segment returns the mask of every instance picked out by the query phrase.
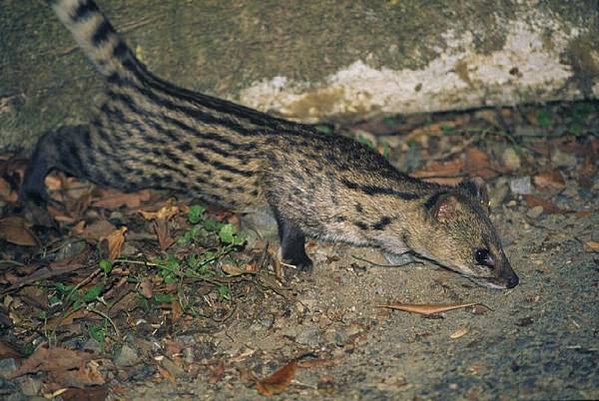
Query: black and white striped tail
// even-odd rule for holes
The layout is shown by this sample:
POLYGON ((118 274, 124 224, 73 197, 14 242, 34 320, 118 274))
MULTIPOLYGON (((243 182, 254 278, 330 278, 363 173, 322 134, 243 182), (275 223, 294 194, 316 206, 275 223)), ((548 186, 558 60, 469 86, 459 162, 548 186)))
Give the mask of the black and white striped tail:
POLYGON ((100 73, 107 77, 133 77, 136 71, 140 70, 140 64, 126 44, 119 36, 108 20, 92 0, 49 0, 48 2, 62 23, 72 34, 79 46, 93 63, 100 73))

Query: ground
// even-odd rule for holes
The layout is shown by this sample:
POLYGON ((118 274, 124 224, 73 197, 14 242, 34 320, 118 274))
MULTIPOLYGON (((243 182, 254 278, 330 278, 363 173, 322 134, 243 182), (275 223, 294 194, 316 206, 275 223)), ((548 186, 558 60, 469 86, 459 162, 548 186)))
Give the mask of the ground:
POLYGON ((427 399, 503 400, 599 399, 598 206, 599 103, 559 104, 389 118, 381 120, 318 126, 324 135, 350 134, 385 155, 400 168, 427 179, 455 182, 470 174, 484 177, 490 189, 493 217, 511 263, 522 281, 516 288, 501 291, 480 287, 463 277, 425 262, 393 266, 379 250, 310 241, 308 251, 317 264, 313 275, 297 274, 277 260, 277 243, 264 231, 238 230, 240 216, 216 208, 201 209, 196 202, 153 191, 123 195, 57 174, 47 181, 53 195, 64 204, 49 211, 57 222, 49 227, 33 226, 15 202, 24 162, 8 154, 1 160, 0 279, 0 396, 8 400, 40 399, 41 394, 64 399, 190 400, 261 399, 268 393, 281 393, 273 399, 298 400, 342 399, 346 400, 427 399), (379 306, 417 304, 427 312, 441 305, 460 306, 473 303, 477 305, 425 315, 379 306))

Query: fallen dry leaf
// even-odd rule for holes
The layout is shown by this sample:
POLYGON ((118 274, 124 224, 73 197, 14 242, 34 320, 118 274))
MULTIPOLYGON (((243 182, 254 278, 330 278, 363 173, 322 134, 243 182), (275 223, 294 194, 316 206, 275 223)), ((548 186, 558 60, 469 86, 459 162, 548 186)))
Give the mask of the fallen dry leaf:
POLYGON ((106 237, 116 230, 116 227, 107 220, 102 219, 84 228, 82 235, 87 241, 92 242, 96 242, 106 237))
POLYGON ((491 163, 487 153, 475 147, 470 147, 466 150, 465 154, 464 171, 473 176, 478 176, 484 179, 488 179, 498 175, 491 163))
POLYGON ((270 396, 278 394, 284 391, 294 378, 297 368, 297 360, 293 360, 280 368, 267 378, 256 382, 256 386, 257 390, 261 395, 270 396))
POLYGON ((553 203, 547 200, 528 194, 523 194, 523 198, 530 207, 543 206, 543 213, 562 213, 565 211, 558 207, 553 203))
POLYGON ((453 304, 407 304, 399 303, 397 304, 383 305, 379 305, 376 307, 394 309, 417 314, 428 315, 436 314, 453 310, 471 307, 477 305, 483 305, 479 303, 453 304))
POLYGON ((0 342, 0 361, 1 359, 12 358, 17 358, 21 356, 19 352, 10 344, 8 344, 4 342, 0 342))
POLYGON ((0 177, 0 199, 6 202, 11 203, 16 203, 18 200, 18 195, 17 191, 13 189, 9 183, 7 181, 0 177))
POLYGON ((55 347, 49 348, 39 347, 29 358, 28 357, 18 369, 8 376, 8 380, 12 380, 25 374, 43 371, 48 373, 49 377, 56 385, 80 387, 91 385, 99 385, 104 384, 104 378, 100 373, 96 364, 91 361, 92 356, 89 354, 60 347, 55 347))
POLYGON ((554 169, 552 170, 548 170, 541 172, 533 177, 532 180, 535 185, 540 188, 548 188, 553 189, 560 190, 564 188, 566 184, 564 178, 559 170, 554 169))
POLYGON ((133 193, 124 193, 109 189, 100 189, 100 197, 92 202, 93 206, 112 210, 120 208, 122 206, 126 206, 130 208, 138 208, 142 202, 148 201, 151 197, 151 194, 149 190, 143 190, 133 193))
POLYGON ((171 218, 179 213, 179 207, 170 200, 167 204, 162 207, 157 211, 149 211, 139 210, 139 213, 147 220, 167 220, 171 218))
POLYGON ((153 294, 153 286, 150 280, 146 278, 144 278, 140 283, 139 287, 139 291, 141 295, 148 299, 152 298, 153 294))
POLYGON ((38 246, 39 242, 36 236, 28 229, 24 218, 17 216, 11 216, 0 220, 0 237, 4 238, 7 241, 14 244, 24 246, 38 246))
POLYGON ((176 242, 170 235, 170 230, 169 221, 160 219, 153 221, 153 227, 158 239, 159 245, 161 250, 164 251, 166 250, 176 242))
POLYGON ((447 185, 454 185, 460 182, 461 178, 458 177, 462 171, 464 164, 460 159, 454 159, 446 162, 435 163, 410 173, 412 177, 420 178, 428 182, 432 182, 447 185))
POLYGON ((462 337, 466 335, 469 331, 467 328, 461 328, 450 334, 449 338, 450 337, 452 339, 457 339, 462 337))
POLYGON ((179 301, 178 299, 173 299, 171 302, 171 318, 173 323, 178 322, 182 315, 183 315, 183 311, 179 301))
POLYGON ((599 252, 599 242, 590 240, 584 243, 584 250, 587 252, 599 252))
POLYGON ((224 362, 221 358, 214 367, 209 367, 210 372, 210 376, 208 380, 210 384, 214 384, 220 381, 221 381, 225 374, 225 366, 224 362))
POLYGON ((127 230, 127 227, 123 226, 113 231, 109 234, 101 238, 99 242, 105 241, 107 242, 108 252, 108 258, 112 260, 116 259, 120 256, 125 240, 124 234, 127 230))
POLYGON ((59 394, 64 401, 103 401, 108 397, 109 391, 107 386, 89 386, 85 388, 77 388, 73 387, 66 389, 63 393, 59 394))

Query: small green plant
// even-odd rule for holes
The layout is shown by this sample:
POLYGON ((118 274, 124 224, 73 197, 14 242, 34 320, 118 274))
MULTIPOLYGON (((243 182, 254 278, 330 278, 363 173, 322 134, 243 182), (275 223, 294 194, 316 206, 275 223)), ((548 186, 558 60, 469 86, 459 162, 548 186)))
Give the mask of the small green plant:
POLYGON ((324 124, 318 124, 314 126, 315 129, 321 133, 328 135, 332 134, 333 133, 333 129, 330 125, 324 124))
POLYGON ((103 324, 90 324, 88 328, 89 333, 90 337, 97 341, 98 343, 103 344, 105 339, 108 335, 108 325, 106 320, 104 320, 103 324))
POLYGON ((537 119, 538 123, 541 128, 546 129, 550 127, 551 126, 553 122, 553 118, 549 110, 542 110, 537 114, 537 119))
POLYGON ((102 259, 99 263, 100 270, 107 276, 112 272, 113 266, 113 262, 110 260, 106 259, 102 259))
POLYGON ((363 136, 359 136, 357 139, 358 142, 374 150, 376 150, 376 146, 374 142, 371 140, 363 136))

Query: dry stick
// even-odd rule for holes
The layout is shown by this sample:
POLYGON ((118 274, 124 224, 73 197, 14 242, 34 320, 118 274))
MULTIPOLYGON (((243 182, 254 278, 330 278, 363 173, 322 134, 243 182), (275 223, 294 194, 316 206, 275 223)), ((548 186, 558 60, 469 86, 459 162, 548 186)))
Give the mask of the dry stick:
POLYGON ((115 331, 116 335, 119 340, 121 340, 121 337, 120 332, 117 327, 113 320, 105 313, 98 310, 94 308, 90 305, 88 305, 86 309, 91 312, 96 314, 104 318, 109 321, 109 322, 115 331))

